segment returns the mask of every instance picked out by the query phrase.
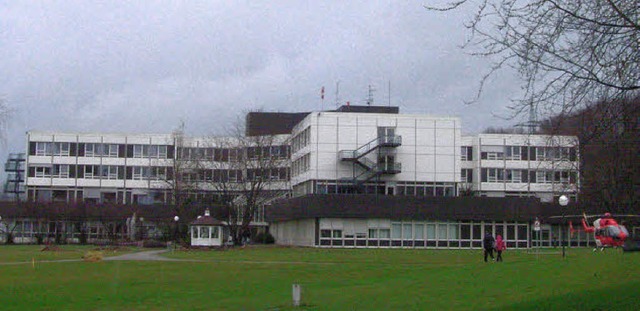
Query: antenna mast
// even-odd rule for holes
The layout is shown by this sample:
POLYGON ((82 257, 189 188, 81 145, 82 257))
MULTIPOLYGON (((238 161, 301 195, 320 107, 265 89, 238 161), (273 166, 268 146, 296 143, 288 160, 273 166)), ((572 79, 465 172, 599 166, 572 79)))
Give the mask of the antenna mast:
POLYGON ((340 102, 339 95, 339 87, 340 81, 337 81, 336 84, 335 101, 336 109, 340 108, 339 107, 340 102))
POLYGON ((374 89, 371 84, 370 86, 369 84, 368 88, 368 92, 367 103, 368 106, 372 106, 374 103, 374 99, 373 95, 374 89))

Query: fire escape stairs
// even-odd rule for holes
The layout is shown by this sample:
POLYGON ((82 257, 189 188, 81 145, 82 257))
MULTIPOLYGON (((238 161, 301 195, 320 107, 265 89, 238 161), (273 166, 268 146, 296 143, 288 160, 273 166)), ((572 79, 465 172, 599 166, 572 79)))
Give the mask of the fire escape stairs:
POLYGON ((360 186, 365 182, 371 179, 384 174, 396 174, 401 172, 401 163, 377 163, 364 156, 376 150, 383 148, 394 148, 400 146, 402 142, 401 136, 393 135, 389 135, 376 138, 354 150, 343 150, 339 152, 340 161, 348 161, 362 168, 363 171, 352 178, 343 178, 339 181, 356 186, 360 186))

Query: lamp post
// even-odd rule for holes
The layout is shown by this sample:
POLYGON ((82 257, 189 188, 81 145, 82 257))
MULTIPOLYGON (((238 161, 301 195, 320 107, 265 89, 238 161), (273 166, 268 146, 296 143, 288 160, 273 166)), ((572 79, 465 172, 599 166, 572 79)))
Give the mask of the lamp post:
POLYGON ((175 224, 174 237, 174 251, 176 248, 177 238, 178 230, 178 226, 179 216, 175 215, 173 219, 174 219, 175 224))
POLYGON ((563 195, 559 197, 558 201, 560 206, 561 206, 562 212, 562 223, 560 227, 560 241, 562 244, 562 257, 565 258, 565 244, 562 238, 562 226, 564 225, 565 219, 565 208, 568 204, 569 200, 567 196, 563 195))

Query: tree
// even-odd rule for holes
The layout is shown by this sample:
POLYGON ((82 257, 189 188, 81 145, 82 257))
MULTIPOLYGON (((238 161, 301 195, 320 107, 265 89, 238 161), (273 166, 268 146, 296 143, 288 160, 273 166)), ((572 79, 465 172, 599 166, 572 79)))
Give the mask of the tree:
POLYGON ((4 142, 6 138, 5 136, 6 134, 9 118, 12 112, 12 110, 6 101, 2 98, 0 98, 0 140, 4 142))
POLYGON ((211 178, 204 178, 208 183, 210 189, 217 193, 219 210, 216 214, 221 216, 228 224, 229 232, 235 245, 241 244, 244 238, 250 234, 250 228, 257 216, 263 215, 263 207, 271 201, 289 194, 289 148, 284 136, 273 135, 253 136, 245 136, 242 124, 239 121, 229 137, 214 138, 210 141, 215 148, 216 155, 215 161, 211 162, 211 178))
POLYGON ((169 204, 173 209, 173 216, 178 216, 178 222, 174 222, 172 217, 163 223, 167 232, 170 232, 172 227, 175 225, 176 239, 180 240, 186 238, 187 234, 187 222, 194 218, 197 212, 194 207, 196 202, 192 196, 201 191, 200 182, 197 177, 197 173, 203 164, 202 149, 200 148, 191 147, 189 138, 185 137, 184 127, 184 123, 182 123, 172 134, 170 145, 174 145, 173 159, 168 167, 162 163, 157 163, 150 168, 149 177, 153 180, 151 184, 156 190, 167 191, 169 198, 165 204, 169 204))
MULTIPOLYGON (((500 70, 515 67, 522 79, 523 95, 509 106, 514 116, 528 111, 532 108, 552 114, 565 114, 596 101, 609 102, 631 98, 640 91, 640 55, 639 51, 640 29, 639 19, 640 9, 637 0, 481 0, 477 5, 477 11, 465 25, 471 34, 463 46, 474 55, 492 60, 492 67, 482 78, 476 99, 480 97, 487 79, 500 70)), ((460 0, 438 7, 426 7, 430 10, 447 11, 478 3, 467 0, 460 0)))
POLYGON ((548 133, 560 133, 578 136, 580 141, 580 174, 581 186, 580 197, 583 205, 591 210, 600 212, 606 210, 611 212, 632 213, 638 213, 640 175, 640 163, 637 158, 640 153, 640 96, 634 99, 625 101, 602 102, 591 105, 570 115, 553 117, 544 121, 541 126, 541 131, 548 133))

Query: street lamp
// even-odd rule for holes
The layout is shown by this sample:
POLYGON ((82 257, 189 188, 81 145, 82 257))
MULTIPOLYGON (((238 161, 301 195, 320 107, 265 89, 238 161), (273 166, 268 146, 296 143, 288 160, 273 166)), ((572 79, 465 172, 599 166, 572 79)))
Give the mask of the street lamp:
POLYGON ((178 230, 178 226, 179 216, 175 215, 173 219, 174 219, 175 223, 174 238, 174 249, 176 249, 177 237, 178 230))
POLYGON ((560 241, 562 244, 562 257, 565 258, 565 244, 563 240, 562 239, 562 226, 564 226, 565 218, 565 208, 568 204, 569 200, 567 196, 563 195, 559 197, 558 201, 560 206, 561 206, 562 212, 562 223, 560 227, 560 241))

